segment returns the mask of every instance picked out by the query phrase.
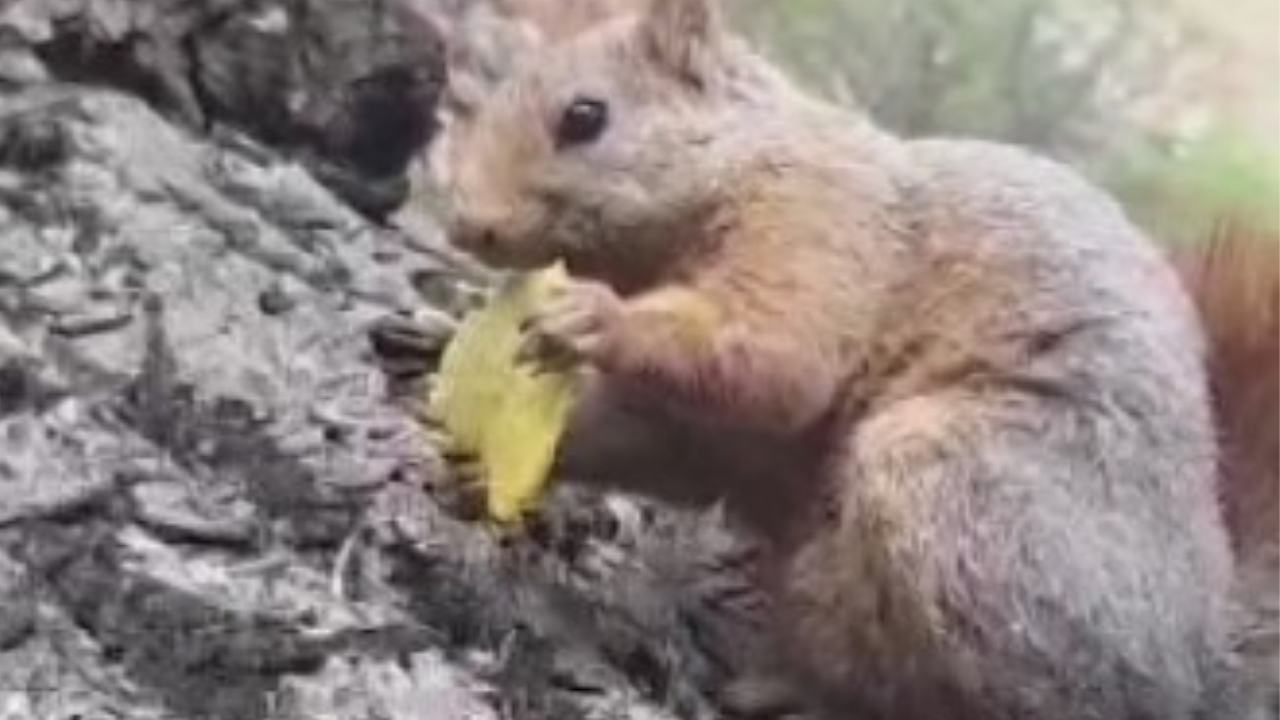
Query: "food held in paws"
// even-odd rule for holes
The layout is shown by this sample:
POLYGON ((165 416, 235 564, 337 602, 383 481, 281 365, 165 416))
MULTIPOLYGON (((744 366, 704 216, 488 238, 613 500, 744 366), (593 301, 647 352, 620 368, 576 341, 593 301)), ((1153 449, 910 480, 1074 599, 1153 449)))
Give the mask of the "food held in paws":
POLYGON ((465 318, 445 351, 428 404, 428 415, 442 426, 454 453, 475 458, 486 490, 488 514, 502 524, 516 520, 539 502, 545 489, 558 442, 566 426, 577 391, 573 375, 544 371, 515 361, 522 339, 521 325, 567 275, 558 264, 544 270, 513 276, 498 289, 491 301, 465 318))

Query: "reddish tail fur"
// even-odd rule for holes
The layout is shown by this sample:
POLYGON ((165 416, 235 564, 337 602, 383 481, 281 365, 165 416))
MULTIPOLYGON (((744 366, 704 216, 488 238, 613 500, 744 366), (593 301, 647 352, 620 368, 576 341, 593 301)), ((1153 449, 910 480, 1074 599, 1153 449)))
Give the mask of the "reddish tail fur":
POLYGON ((1249 614, 1241 638, 1242 651, 1254 662, 1273 704, 1277 703, 1276 672, 1280 641, 1280 500, 1280 238, 1231 221, 1220 226, 1208 244, 1180 254, 1175 259, 1201 313, 1211 346, 1211 379, 1222 436, 1222 498, 1238 561, 1241 599, 1249 614))
POLYGON ((1223 438, 1223 488, 1225 507, 1237 550, 1247 556, 1265 544, 1275 544, 1280 533, 1280 347, 1280 239, 1255 231, 1239 223, 1224 223, 1206 245, 1180 255, 1177 260, 1203 318, 1211 345, 1211 376, 1223 438))

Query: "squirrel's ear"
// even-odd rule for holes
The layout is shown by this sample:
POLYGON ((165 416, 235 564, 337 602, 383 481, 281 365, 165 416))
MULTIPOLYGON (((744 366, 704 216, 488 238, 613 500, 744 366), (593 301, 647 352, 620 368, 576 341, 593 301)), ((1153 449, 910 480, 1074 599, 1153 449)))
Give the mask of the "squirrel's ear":
POLYGON ((649 0, 647 9, 640 22, 639 31, 646 50, 663 69, 673 72, 682 79, 700 86, 706 84, 713 70, 723 31, 719 9, 715 0, 649 0))

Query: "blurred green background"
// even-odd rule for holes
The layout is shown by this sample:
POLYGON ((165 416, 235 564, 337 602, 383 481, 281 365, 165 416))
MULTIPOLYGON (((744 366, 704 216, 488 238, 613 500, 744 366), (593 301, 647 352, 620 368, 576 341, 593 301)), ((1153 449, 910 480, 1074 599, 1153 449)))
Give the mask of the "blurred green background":
POLYGON ((729 4, 736 24, 815 91, 867 109, 885 126, 907 135, 968 135, 1025 144, 1076 164, 1120 196, 1133 216, 1165 243, 1185 243, 1204 238, 1215 219, 1229 213, 1270 231, 1280 230, 1280 152, 1276 129, 1280 116, 1280 10, 1275 0, 737 0, 729 4))

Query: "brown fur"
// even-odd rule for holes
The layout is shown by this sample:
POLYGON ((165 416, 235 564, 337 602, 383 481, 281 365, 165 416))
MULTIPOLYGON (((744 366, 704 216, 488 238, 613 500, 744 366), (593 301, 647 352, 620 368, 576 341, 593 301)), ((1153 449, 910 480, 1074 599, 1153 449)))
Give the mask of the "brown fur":
POLYGON ((1280 401, 1280 238, 1251 229, 1239 222, 1225 222, 1203 246, 1183 251, 1174 258, 1201 313, 1211 345, 1211 376, 1224 452, 1221 462, 1224 501, 1237 550, 1244 554, 1276 542, 1280 534, 1280 412, 1276 409, 1280 401))
POLYGON ((1199 321, 1171 266, 1105 195, 1060 165, 1008 148, 970 141, 900 141, 863 119, 807 98, 721 29, 718 8, 707 0, 654 0, 643 13, 602 23, 551 49, 507 82, 453 130, 448 162, 454 241, 493 265, 521 269, 563 259, 578 278, 533 321, 529 337, 537 358, 576 361, 590 384, 564 442, 557 470, 567 477, 701 506, 722 500, 769 548, 761 583, 772 595, 788 669, 808 699, 838 718, 985 720, 1191 720, 1241 717, 1231 597, 1238 580, 1216 494, 1216 443, 1199 321), (607 103, 611 121, 597 141, 566 146, 555 135, 566 108, 585 96, 607 103))
POLYGON ((1240 648, 1259 675, 1258 685, 1267 698, 1273 716, 1280 714, 1280 661, 1280 417, 1280 237, 1254 229, 1239 221, 1225 221, 1203 246, 1183 250, 1175 255, 1175 262, 1198 306, 1211 344, 1210 375, 1223 450, 1221 458, 1221 495, 1237 558, 1238 592, 1247 619, 1241 631, 1240 648))

